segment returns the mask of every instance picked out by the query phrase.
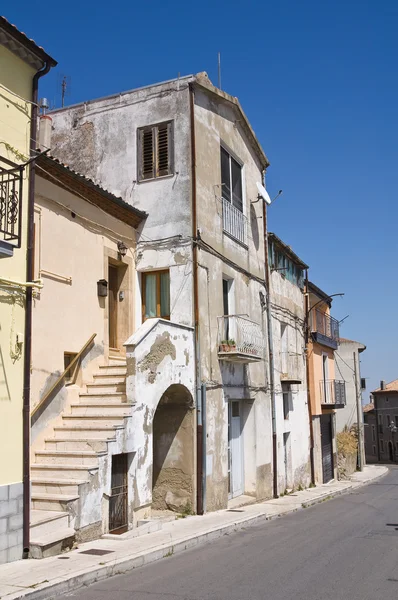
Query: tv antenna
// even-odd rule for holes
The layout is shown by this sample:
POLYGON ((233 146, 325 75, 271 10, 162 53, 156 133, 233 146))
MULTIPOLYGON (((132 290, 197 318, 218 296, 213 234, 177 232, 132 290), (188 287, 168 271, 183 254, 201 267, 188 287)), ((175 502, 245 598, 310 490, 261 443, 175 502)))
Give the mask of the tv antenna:
POLYGON ((65 98, 70 95, 71 87, 71 77, 64 74, 60 74, 58 80, 58 85, 57 87, 61 89, 61 103, 62 109, 65 105, 65 98))

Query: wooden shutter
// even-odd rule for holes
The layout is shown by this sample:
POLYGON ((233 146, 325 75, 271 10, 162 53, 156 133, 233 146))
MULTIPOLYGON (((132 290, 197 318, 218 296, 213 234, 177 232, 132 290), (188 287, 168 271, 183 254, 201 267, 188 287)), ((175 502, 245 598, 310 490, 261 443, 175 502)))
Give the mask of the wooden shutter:
POLYGON ((170 146, 170 139, 171 123, 168 123, 157 126, 157 176, 163 176, 167 175, 171 173, 170 146))
POLYGON ((154 132, 153 128, 148 128, 140 131, 140 146, 141 168, 140 179, 149 179, 155 177, 155 167, 154 144, 154 132))

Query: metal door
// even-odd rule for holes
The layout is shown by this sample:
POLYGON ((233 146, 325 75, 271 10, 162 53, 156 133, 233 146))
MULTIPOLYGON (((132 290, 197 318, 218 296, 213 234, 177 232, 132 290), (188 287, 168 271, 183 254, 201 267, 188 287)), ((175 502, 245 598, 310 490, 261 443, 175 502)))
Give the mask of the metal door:
POLYGON ((109 532, 116 534, 125 533, 128 529, 128 497, 127 474, 127 454, 112 455, 111 493, 109 508, 109 532))
POLYGON ((334 478, 334 474, 333 452, 332 441, 332 415, 321 415, 321 435, 322 457, 323 479, 323 483, 326 483, 334 478))
POLYGON ((242 494, 243 492, 243 473, 241 429, 240 401, 231 401, 229 405, 229 472, 230 478, 229 487, 230 497, 233 498, 242 494))

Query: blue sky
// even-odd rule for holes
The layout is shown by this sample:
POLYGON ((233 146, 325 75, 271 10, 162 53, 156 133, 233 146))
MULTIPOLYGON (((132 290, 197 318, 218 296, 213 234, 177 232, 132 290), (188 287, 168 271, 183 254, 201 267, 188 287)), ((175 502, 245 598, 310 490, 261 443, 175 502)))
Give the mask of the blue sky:
POLYGON ((239 3, 235 0, 214 2, 159 2, 104 1, 36 4, 23 0, 3 7, 3 14, 49 52, 60 64, 42 83, 40 93, 58 107, 60 103, 60 77, 64 74, 71 78, 69 104, 200 71, 205 70, 217 84, 217 52, 222 52, 222 88, 238 97, 270 161, 266 184, 272 196, 282 187, 283 195, 269 210, 270 227, 310 265, 310 278, 328 293, 345 292, 345 297, 334 299, 333 313, 339 320, 349 314, 341 329, 342 336, 363 341, 368 349, 362 356, 361 375, 368 378, 368 391, 377 386, 380 379, 392 380, 398 377, 396 341, 398 337, 397 298, 398 294, 397 247, 398 109, 398 2, 391 0, 376 3, 369 0, 283 0, 239 3))

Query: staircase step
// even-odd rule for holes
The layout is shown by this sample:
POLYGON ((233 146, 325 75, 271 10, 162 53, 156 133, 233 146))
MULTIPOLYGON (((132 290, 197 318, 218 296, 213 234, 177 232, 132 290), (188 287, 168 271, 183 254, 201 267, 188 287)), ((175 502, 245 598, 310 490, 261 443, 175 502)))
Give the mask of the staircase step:
POLYGON ((72 415, 64 415, 62 418, 65 426, 70 426, 73 424, 79 426, 85 426, 88 422, 92 422, 97 421, 105 424, 106 423, 111 429, 113 425, 122 425, 125 423, 125 419, 131 418, 131 415, 126 416, 114 414, 100 414, 96 413, 94 414, 72 415))
POLYGON ((100 391, 96 392, 93 390, 89 393, 83 392, 79 394, 79 398, 81 398, 81 401, 84 402, 87 400, 102 402, 118 401, 122 403, 127 401, 126 392, 120 391, 110 392, 112 391, 100 391))
POLYGON ((35 452, 35 464, 53 464, 59 465, 66 464, 71 466, 73 465, 88 466, 96 466, 99 453, 92 451, 64 451, 43 450, 35 452))
POLYGON ((37 510, 54 511, 61 512, 59 511, 65 510, 67 504, 73 502, 79 498, 79 494, 75 494, 71 495, 67 494, 33 493, 32 491, 31 501, 33 509, 37 510))
POLYGON ((126 395, 126 386, 125 379, 122 377, 120 381, 112 381, 97 380, 93 383, 86 384, 87 393, 91 396, 91 395, 110 394, 120 394, 126 395))
POLYGON ((113 441, 114 438, 93 438, 89 439, 85 438, 77 438, 57 437, 55 438, 45 440, 45 450, 68 451, 74 450, 77 451, 93 451, 102 453, 107 451, 107 441, 113 441))
POLYGON ((32 494, 41 494, 45 493, 54 494, 79 495, 79 485, 87 483, 89 481, 82 479, 47 479, 43 477, 31 478, 32 490, 32 494))
POLYGON ((111 384, 121 384, 125 385, 126 379, 126 374, 124 373, 119 374, 111 372, 113 373, 99 373, 93 375, 93 384, 87 384, 90 385, 101 385, 106 384, 104 385, 111 384))
POLYGON ((105 426, 102 422, 100 427, 96 425, 90 426, 86 424, 82 426, 75 425, 77 426, 70 425, 62 427, 54 427, 55 437, 66 439, 104 439, 111 440, 115 439, 117 429, 118 430, 123 430, 123 425, 111 425, 105 426))
POLYGON ((72 415, 90 415, 98 413, 109 414, 114 414, 122 416, 126 416, 130 413, 131 409, 131 404, 124 403, 108 402, 98 403, 98 401, 95 403, 89 403, 71 404, 71 409, 72 415))
POLYGON ((69 515, 64 512, 37 510, 32 509, 30 512, 30 528, 31 536, 36 538, 40 536, 49 534, 69 527, 69 515))
POLYGON ((94 377, 99 376, 97 377, 110 376, 121 376, 126 377, 127 372, 127 368, 126 364, 124 365, 113 365, 99 366, 100 370, 98 373, 94 374, 94 377))
POLYGON ((34 559, 41 559, 57 555, 64 551, 72 548, 75 540, 75 530, 69 527, 58 531, 56 531, 46 535, 33 536, 30 542, 30 556, 34 559))
POLYGON ((81 480, 90 478, 90 474, 98 470, 98 465, 90 465, 62 464, 43 464, 33 463, 31 466, 32 477, 37 479, 42 477, 45 478, 72 479, 81 480))

